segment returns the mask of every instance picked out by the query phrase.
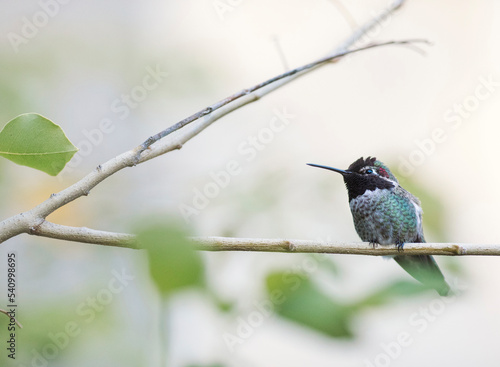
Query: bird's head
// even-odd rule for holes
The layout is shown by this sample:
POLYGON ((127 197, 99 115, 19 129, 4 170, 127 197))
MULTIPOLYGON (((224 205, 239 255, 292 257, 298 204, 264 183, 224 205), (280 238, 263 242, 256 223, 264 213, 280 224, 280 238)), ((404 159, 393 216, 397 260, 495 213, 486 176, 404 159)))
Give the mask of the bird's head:
POLYGON ((399 184, 397 179, 385 165, 374 157, 368 157, 365 159, 361 157, 350 165, 346 170, 339 169, 327 166, 312 164, 307 164, 311 166, 330 170, 341 174, 343 178, 349 194, 349 201, 359 196, 364 194, 367 190, 374 191, 377 189, 387 189, 391 190, 398 186, 399 184))

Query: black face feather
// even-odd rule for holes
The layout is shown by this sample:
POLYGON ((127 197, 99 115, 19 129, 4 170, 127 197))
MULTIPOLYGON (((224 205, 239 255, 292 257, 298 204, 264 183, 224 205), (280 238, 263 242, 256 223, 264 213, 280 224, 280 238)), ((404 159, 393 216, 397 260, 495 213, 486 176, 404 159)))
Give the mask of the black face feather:
POLYGON ((374 166, 375 164, 376 158, 374 157, 368 157, 364 160, 363 157, 361 157, 350 165, 348 169, 348 171, 359 173, 360 173, 360 170, 364 167, 370 166, 374 166))
POLYGON ((376 190, 377 188, 382 189, 392 189, 395 185, 391 182, 378 176, 378 175, 366 173, 366 170, 362 170, 363 168, 370 167, 374 167, 376 159, 375 157, 369 157, 365 159, 361 157, 350 165, 347 171, 350 173, 342 175, 348 192, 349 202, 359 196, 364 194, 367 190, 372 191, 376 190))

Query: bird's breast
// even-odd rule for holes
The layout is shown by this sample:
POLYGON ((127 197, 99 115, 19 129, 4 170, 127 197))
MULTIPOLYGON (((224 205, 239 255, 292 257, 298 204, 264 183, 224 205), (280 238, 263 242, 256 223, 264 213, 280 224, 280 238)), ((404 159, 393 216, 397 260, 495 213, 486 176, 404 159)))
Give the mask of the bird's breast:
POLYGON ((350 206, 356 230, 363 241, 372 242, 382 244, 396 244, 410 241, 415 238, 417 232, 416 213, 415 206, 406 198, 398 195, 391 190, 378 188, 374 190, 369 190, 350 201, 350 206))
POLYGON ((362 194, 353 199, 349 201, 350 208, 352 213, 356 212, 362 214, 360 213, 364 213, 373 212, 377 208, 381 201, 385 199, 389 194, 390 196, 390 191, 386 189, 381 189, 377 188, 374 190, 367 190, 362 194))

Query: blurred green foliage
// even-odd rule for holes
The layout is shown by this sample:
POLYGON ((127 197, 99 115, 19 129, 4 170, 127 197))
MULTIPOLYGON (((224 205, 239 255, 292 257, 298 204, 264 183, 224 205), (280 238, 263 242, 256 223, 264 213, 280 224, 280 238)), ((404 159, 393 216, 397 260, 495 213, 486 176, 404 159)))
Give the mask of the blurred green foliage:
POLYGON ((163 223, 146 224, 137 231, 139 243, 141 247, 147 249, 151 277, 163 295, 169 295, 173 292, 188 287, 195 286, 204 287, 204 266, 199 253, 194 250, 192 242, 188 238, 189 234, 185 227, 167 220, 163 223))
MULTIPOLYGON (((9 359, 5 353, 0 353, 0 366, 42 366, 64 365, 64 361, 74 361, 82 357, 82 346, 94 343, 102 343, 119 331, 123 321, 115 317, 115 311, 118 304, 104 304, 100 302, 100 298, 95 298, 103 289, 94 283, 86 286, 82 289, 82 296, 76 299, 69 298, 67 294, 59 298, 55 296, 53 305, 20 304, 16 311, 18 320, 22 323, 23 328, 16 326, 15 330, 9 332, 15 333, 15 360, 9 359)), ((95 352, 95 355, 106 353, 118 360, 124 358, 130 361, 134 360, 138 350, 128 350, 125 354, 118 345, 111 345, 101 352, 95 352)), ((7 331, 9 319, 2 314, 0 318, 0 327, 2 339, 8 335, 2 331, 7 331)))
POLYGON ((404 297, 416 295, 428 290, 419 283, 399 281, 385 285, 355 302, 346 302, 335 296, 326 294, 317 287, 312 279, 305 273, 275 272, 268 275, 266 281, 267 291, 270 299, 279 300, 279 302, 274 302, 275 311, 281 316, 296 323, 335 338, 351 338, 355 336, 352 327, 354 319, 359 316, 361 312, 372 307, 386 305, 398 297, 404 297))
POLYGON ((270 296, 279 294, 283 296, 283 302, 278 304, 275 301, 275 311, 281 316, 296 322, 310 328, 324 333, 333 337, 352 337, 352 332, 349 326, 349 310, 336 299, 327 296, 319 290, 313 283, 310 278, 303 274, 299 275, 285 272, 283 272, 269 274, 266 280, 268 292, 270 296))

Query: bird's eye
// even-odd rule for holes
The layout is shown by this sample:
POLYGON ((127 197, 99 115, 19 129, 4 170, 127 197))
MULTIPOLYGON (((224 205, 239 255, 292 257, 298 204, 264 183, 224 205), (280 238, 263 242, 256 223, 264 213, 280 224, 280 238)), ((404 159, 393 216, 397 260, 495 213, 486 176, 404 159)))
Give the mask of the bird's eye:
POLYGON ((368 174, 374 173, 373 172, 373 170, 372 169, 368 169, 364 172, 368 174))

